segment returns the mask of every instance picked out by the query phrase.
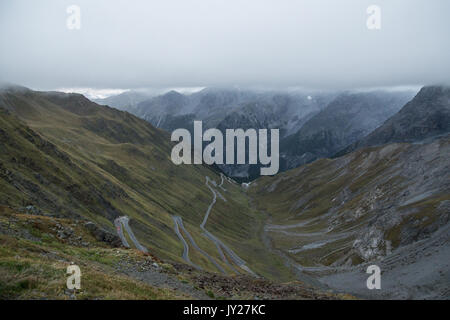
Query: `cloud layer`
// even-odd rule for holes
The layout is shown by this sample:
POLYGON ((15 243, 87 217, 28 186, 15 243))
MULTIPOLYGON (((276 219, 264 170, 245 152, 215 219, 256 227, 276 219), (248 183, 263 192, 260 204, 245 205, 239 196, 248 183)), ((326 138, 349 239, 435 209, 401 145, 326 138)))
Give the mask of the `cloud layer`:
POLYGON ((3 0, 0 4, 0 79, 42 89, 66 87, 117 88, 221 86, 261 86, 276 87, 296 86, 320 88, 349 88, 379 86, 414 85, 449 82, 450 72, 450 2, 446 0, 425 1, 419 0, 343 0, 339 1, 331 0, 230 0, 108 1, 104 0, 50 1, 3 0), (366 8, 375 3, 381 8, 381 30, 368 30, 366 8), (68 15, 65 8, 74 4, 81 8, 81 30, 69 30, 66 25, 68 15))

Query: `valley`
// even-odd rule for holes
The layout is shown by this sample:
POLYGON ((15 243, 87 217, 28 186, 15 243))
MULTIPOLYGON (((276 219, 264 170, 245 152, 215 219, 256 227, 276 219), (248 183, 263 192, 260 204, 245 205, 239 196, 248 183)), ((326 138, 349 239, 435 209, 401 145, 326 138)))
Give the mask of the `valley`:
POLYGON ((44 216, 92 222, 107 233, 116 235, 117 222, 129 246, 147 249, 159 258, 177 263, 183 263, 184 244, 174 231, 174 217, 179 216, 179 229, 186 241, 192 239, 202 251, 196 250, 190 244, 189 257, 192 263, 204 270, 215 272, 220 268, 227 274, 233 274, 239 269, 243 273, 253 272, 266 278, 281 281, 290 281, 296 279, 275 255, 268 255, 259 240, 259 234, 265 218, 251 208, 239 185, 223 178, 219 172, 208 166, 175 166, 170 159, 170 138, 168 134, 127 113, 94 104, 81 95, 32 91, 25 88, 15 87, 0 91, 1 125, 0 202, 8 207, 23 210, 29 207, 44 216), (214 194, 205 180, 206 176, 221 183, 219 189, 226 189, 226 202, 219 197, 217 203, 211 204, 214 194), (202 225, 208 207, 212 208, 206 223, 202 225), (209 237, 202 236, 205 230, 209 237))
MULTIPOLYGON (((54 1, 0 0, 0 300, 14 315, 27 311, 34 314, 78 316, 113 313, 113 317, 130 316, 131 311, 167 319, 227 318, 285 319, 294 317, 339 315, 363 317, 371 309, 381 310, 380 300, 437 300, 450 300, 450 36, 450 0, 381 0, 374 4, 362 0, 240 1, 179 0, 167 1, 54 1), (86 300, 73 307, 51 300, 86 300), (334 303, 298 300, 378 300, 334 303), (134 300, 132 308, 120 308, 120 300, 134 300), (364 308, 364 312, 351 312, 353 306, 364 308), (101 300, 114 300, 105 309, 101 300)), ((401 303, 401 312, 416 310, 401 303)))
MULTIPOLYGON (((34 91, 21 87, 11 87, 0 90, 0 187, 1 218, 0 239, 5 246, 0 257, 0 266, 4 273, 0 287, 9 297, 37 297, 37 294, 65 299, 119 296, 89 287, 82 293, 61 291, 60 286, 43 290, 45 281, 56 281, 65 261, 73 261, 102 274, 105 289, 111 277, 130 284, 139 281, 138 292, 125 285, 117 293, 123 297, 186 298, 250 298, 301 299, 306 298, 345 299, 354 297, 376 299, 400 299, 447 298, 449 279, 448 265, 450 197, 449 172, 450 140, 446 126, 434 135, 411 141, 385 140, 384 144, 345 148, 333 158, 321 158, 276 175, 257 178, 250 183, 239 183, 212 165, 175 165, 170 159, 170 134, 126 112, 95 104, 81 95, 34 91), (366 286, 366 267, 372 264, 380 265, 382 272, 382 291, 369 291, 366 286), (46 264, 36 250, 58 265, 51 273, 36 275, 35 269, 46 264), (7 284, 12 278, 24 279, 12 288, 7 284), (13 256, 19 246, 21 254, 13 256)), ((423 88, 414 99, 396 114, 402 114, 429 92, 445 92, 436 96, 436 114, 446 114, 449 104, 447 91, 423 88)), ((420 117, 422 127, 435 127, 436 115, 431 111, 420 117)), ((375 132, 391 122, 388 118, 375 132)))
MULTIPOLYGON (((415 91, 409 90, 391 92, 383 91, 354 92, 348 91, 325 91, 321 92, 304 90, 284 91, 266 91, 219 88, 207 88, 191 94, 182 94, 174 91, 142 100, 125 108, 129 112, 170 133, 178 129, 185 129, 194 134, 195 128, 194 121, 202 120, 203 131, 216 127, 225 136, 226 130, 231 128, 279 130, 280 148, 279 170, 285 171, 324 157, 330 157, 374 130, 397 111, 414 96, 415 91)), ((218 166, 223 172, 240 182, 247 182, 260 176, 261 164, 239 164, 222 161, 218 166)), ((123 110, 123 100, 127 95, 123 94, 104 100, 98 100, 99 104, 107 102, 112 106, 123 110)))
POLYGON ((265 232, 274 249, 281 251, 293 267, 331 287, 368 298, 420 299, 429 297, 444 298, 448 296, 449 272, 449 261, 444 258, 448 253, 450 234, 449 230, 450 178, 449 174, 450 138, 446 137, 427 144, 392 144, 364 149, 332 160, 324 159, 277 176, 258 179, 249 187, 249 193, 253 195, 258 208, 269 213, 271 217, 270 224, 266 225, 265 232), (383 291, 368 291, 365 284, 367 265, 377 264, 383 272, 383 291))

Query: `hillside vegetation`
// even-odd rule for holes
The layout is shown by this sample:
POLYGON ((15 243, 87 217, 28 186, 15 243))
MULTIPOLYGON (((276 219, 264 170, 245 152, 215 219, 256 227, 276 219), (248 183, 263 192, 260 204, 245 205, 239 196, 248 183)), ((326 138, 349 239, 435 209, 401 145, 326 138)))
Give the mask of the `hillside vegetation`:
MULTIPOLYGON (((92 221, 111 233, 116 233, 113 225, 114 219, 123 216, 130 216, 130 225, 139 241, 158 257, 176 262, 182 262, 183 245, 174 231, 173 215, 182 217, 184 225, 201 249, 214 259, 229 274, 235 274, 234 269, 247 273, 224 263, 215 244, 203 235, 200 227, 206 211, 212 200, 212 193, 205 184, 206 175, 219 184, 221 178, 212 168, 205 166, 174 165, 170 159, 171 143, 168 135, 144 121, 127 113, 93 103, 81 95, 52 92, 38 92, 15 87, 2 90, 0 96, 0 204, 19 210, 33 208, 41 214, 60 218, 81 219, 92 221)), ((263 217, 250 207, 248 199, 239 186, 227 180, 223 186, 227 190, 222 192, 226 201, 219 199, 214 206, 207 223, 208 230, 239 255, 253 271, 262 276, 284 280, 293 279, 291 275, 276 256, 267 254, 260 239, 263 217)), ((218 272, 217 268, 203 255, 190 247, 191 261, 206 271, 218 272)))
POLYGON ((383 146, 366 148, 335 159, 322 159, 276 176, 259 179, 250 186, 249 191, 254 198, 258 209, 269 214, 271 219, 265 230, 273 251, 280 253, 294 266, 305 273, 321 278, 323 282, 351 293, 370 294, 365 287, 365 266, 375 263, 383 269, 384 289, 372 297, 407 298, 448 297, 448 262, 450 215, 450 136, 425 144, 404 144, 396 143, 383 146))

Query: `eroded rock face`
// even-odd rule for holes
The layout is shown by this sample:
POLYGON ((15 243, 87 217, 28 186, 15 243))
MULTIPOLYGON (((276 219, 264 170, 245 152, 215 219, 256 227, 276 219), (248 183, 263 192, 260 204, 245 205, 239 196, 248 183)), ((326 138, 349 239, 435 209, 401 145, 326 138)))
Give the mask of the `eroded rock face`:
POLYGON ((421 142, 425 140, 431 140, 446 134, 450 131, 450 87, 444 86, 429 86, 421 89, 419 93, 398 112, 383 124, 371 133, 359 141, 351 145, 340 153, 344 154, 363 147, 379 145, 396 142, 421 142))
POLYGON ((365 261, 369 261, 380 258, 386 255, 389 250, 390 246, 389 240, 384 239, 384 231, 380 229, 376 228, 372 228, 362 235, 362 238, 359 238, 354 241, 353 246, 358 255, 365 261))
POLYGON ((88 222, 84 225, 98 241, 100 241, 105 242, 115 247, 121 247, 122 243, 119 237, 116 235, 105 230, 94 223, 92 222, 88 222))
POLYGON ((375 129, 401 109, 409 100, 412 97, 410 92, 400 93, 372 92, 370 93, 343 93, 329 103, 326 108, 306 122, 296 133, 283 140, 280 145, 280 151, 286 163, 286 169, 290 169, 313 161, 318 158, 330 157, 347 146, 361 139, 375 129))
POLYGON ((279 175, 273 178, 261 178, 248 191, 262 209, 271 214, 271 221, 266 233, 273 246, 283 253, 309 275, 318 277, 330 286, 363 294, 367 293, 365 271, 368 265, 375 264, 383 271, 384 291, 376 297, 448 297, 448 265, 450 248, 449 225, 450 207, 450 134, 430 142, 409 144, 397 143, 362 149, 335 159, 324 159, 279 175), (426 285, 432 289, 428 291, 423 289, 426 285))

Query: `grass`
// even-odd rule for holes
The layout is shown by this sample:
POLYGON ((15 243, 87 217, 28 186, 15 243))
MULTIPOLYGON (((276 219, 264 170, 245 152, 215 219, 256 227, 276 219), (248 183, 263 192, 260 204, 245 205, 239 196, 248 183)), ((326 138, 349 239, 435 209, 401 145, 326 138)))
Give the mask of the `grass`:
MULTIPOLYGON (((205 184, 205 175, 220 182, 220 176, 209 167, 191 165, 175 166, 170 159, 171 144, 169 135, 153 127, 145 121, 120 111, 92 103, 78 95, 49 95, 44 93, 30 92, 26 95, 19 93, 5 93, 6 108, 13 112, 0 112, 0 126, 9 137, 0 140, 0 204, 16 208, 33 205, 46 212, 69 218, 80 218, 93 221, 114 233, 113 221, 115 217, 125 215, 131 217, 130 224, 138 240, 152 252, 162 258, 182 263, 181 254, 183 248, 173 229, 172 214, 181 216, 186 226, 201 247, 225 267, 214 244, 203 237, 199 226, 213 196, 205 184)), ((275 278, 282 274, 284 279, 292 277, 287 270, 274 272, 279 264, 277 257, 265 254, 260 236, 263 220, 260 213, 251 208, 247 196, 239 186, 225 182, 228 192, 222 192, 228 201, 218 200, 209 219, 207 228, 228 245, 254 269, 259 273, 275 278)), ((214 266, 191 248, 192 261, 210 271, 217 271, 214 266)), ((42 235, 36 234, 42 241, 51 242, 51 238, 42 239, 42 235)))
POLYGON ((291 232, 304 233, 304 236, 287 235, 280 232, 268 232, 273 246, 286 252, 290 249, 316 242, 332 240, 324 246, 299 252, 291 257, 305 266, 330 265, 343 258, 351 258, 353 264, 361 263, 361 258, 352 252, 354 236, 335 241, 331 236, 350 230, 358 231, 374 222, 374 217, 388 210, 394 210, 401 221, 394 225, 385 225, 385 240, 391 241, 393 250, 400 245, 402 231, 407 226, 421 231, 433 226, 439 217, 438 206, 444 201, 449 199, 447 194, 437 191, 425 199, 406 206, 397 206, 394 199, 401 199, 406 188, 412 183, 418 182, 401 175, 401 165, 414 147, 407 144, 396 144, 383 147, 373 147, 357 151, 337 159, 322 159, 306 165, 280 174, 274 177, 266 177, 256 180, 249 190, 258 209, 270 214, 272 224, 288 225, 306 222, 303 226, 285 230, 291 232), (322 234, 314 235, 314 233, 326 231, 322 234))
MULTIPOLYGON (((74 228, 76 236, 89 237, 89 231, 68 219, 52 218, 19 214, 10 214, 6 208, 0 206, 0 299, 78 299, 129 299, 133 300, 148 299, 192 299, 190 290, 155 287, 147 283, 126 275, 119 265, 135 266, 135 270, 140 270, 144 266, 157 262, 160 272, 179 281, 180 285, 189 286, 198 293, 212 299, 253 298, 261 292, 259 284, 263 280, 250 277, 222 276, 204 271, 186 271, 186 267, 159 260, 155 257, 143 254, 134 249, 110 248, 92 238, 88 247, 67 244, 65 239, 55 237, 52 242, 31 241, 25 237, 32 232, 43 237, 45 229, 52 237, 53 227, 56 223, 66 228, 74 228), (81 289, 68 290, 66 286, 67 277, 66 270, 70 264, 79 265, 81 272, 81 289), (14 220, 14 235, 6 234, 4 227, 14 220)), ((270 291, 262 290, 269 297, 281 298, 286 297, 300 299, 304 298, 325 297, 323 292, 312 290, 301 283, 280 284, 264 280, 270 291)), ((328 296, 332 298, 343 298, 340 296, 328 296)))
MULTIPOLYGON (((416 229, 423 230, 434 223, 435 223, 439 216, 437 208, 443 201, 450 201, 450 194, 439 194, 408 205, 399 207, 398 211, 404 215, 404 217, 400 223, 395 225, 385 233, 385 237, 393 243, 391 244, 395 247, 399 246, 401 241, 400 237, 402 230, 405 226, 414 224, 416 229)), ((443 214, 442 210, 440 214, 443 214)))
MULTIPOLYGON (((39 242, 27 240, 20 236, 11 236, 0 233, 0 299, 69 299, 73 293, 77 299, 178 299, 187 297, 167 289, 156 288, 116 272, 115 268, 123 257, 129 257, 139 259, 132 250, 105 248, 103 243, 98 243, 94 239, 89 248, 67 245, 61 239, 50 242, 46 241, 39 242), (66 268, 72 262, 80 266, 82 273, 82 289, 74 292, 68 292, 66 286, 67 275, 66 268)), ((43 236, 42 226, 52 221, 44 217, 29 217, 19 214, 13 217, 18 220, 15 226, 15 230, 33 230, 33 234, 43 236), (36 224, 34 220, 43 220, 43 224, 36 224), (37 225, 40 229, 34 228, 33 225, 37 225)), ((3 227, 6 223, 8 216, 0 215, 0 222, 3 227)), ((63 219, 57 219, 58 223, 69 226, 69 222, 63 219)), ((88 232, 84 229, 83 238, 89 238, 88 232)), ((47 228, 51 230, 51 223, 47 228)), ((81 227, 77 232, 81 231, 81 227)))

